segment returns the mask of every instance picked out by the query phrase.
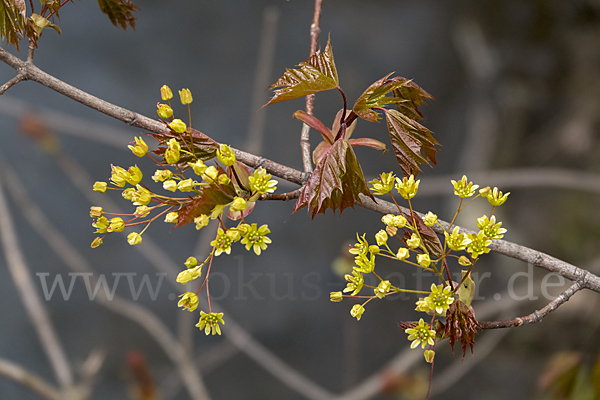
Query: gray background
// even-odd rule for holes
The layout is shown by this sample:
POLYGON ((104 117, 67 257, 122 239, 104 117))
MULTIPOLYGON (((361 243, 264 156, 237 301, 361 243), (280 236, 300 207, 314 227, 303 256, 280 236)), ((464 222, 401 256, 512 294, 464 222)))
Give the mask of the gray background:
MULTIPOLYGON (((508 203, 496 213, 509 231, 505 238, 541 250, 598 273, 600 266, 597 173, 600 168, 598 131, 600 87, 600 7, 597 1, 387 1, 325 0, 321 22, 321 46, 330 33, 342 88, 351 104, 368 85, 390 72, 412 79, 436 98, 421 109, 441 146, 437 169, 425 167, 421 176, 424 195, 414 200, 418 211, 432 210, 448 221, 457 206, 448 180, 473 171, 501 171, 495 175, 480 173, 478 183, 512 191, 508 203), (531 171, 547 168, 558 179, 558 168, 589 174, 583 190, 547 184, 531 171)), ((193 126, 216 140, 244 150, 250 119, 261 112, 266 119, 261 155, 300 170, 299 122, 290 116, 305 103, 299 99, 259 109, 252 102, 263 14, 267 7, 280 13, 270 83, 308 56, 312 1, 137 1, 136 31, 115 29, 93 1, 69 3, 60 12, 61 37, 53 31, 44 32, 34 59, 39 68, 97 97, 154 118, 163 83, 175 90, 185 87, 193 91, 193 126)), ((232 318, 275 354, 326 389, 340 394, 379 370, 409 344, 396 322, 417 318, 413 298, 371 302, 360 323, 348 315, 353 302, 330 303, 328 292, 344 288, 344 281, 331 268, 357 232, 371 238, 381 227, 379 216, 359 208, 334 216, 329 212, 311 221, 304 211, 290 216, 293 203, 258 204, 249 221, 269 224, 273 245, 259 258, 237 246, 230 257, 216 258, 211 293, 226 311, 225 320, 232 318), (255 292, 239 285, 254 278, 255 292)), ((139 132, 34 83, 24 82, 10 89, 0 100, 0 152, 47 217, 102 274, 125 272, 149 274, 153 285, 158 282, 154 269, 125 243, 125 235, 111 235, 99 249, 88 248, 94 236, 88 215, 90 202, 59 167, 57 160, 67 155, 94 180, 108 180, 111 163, 126 167, 135 163, 152 172, 152 165, 135 157, 125 147, 139 132), (59 139, 62 153, 51 155, 19 131, 19 122, 26 111, 59 123, 47 125, 59 139), (66 135, 73 118, 82 118, 90 126, 74 130, 89 137, 66 135), (122 137, 121 150, 102 143, 102 137, 122 137)), ((535 381, 556 351, 580 351, 590 356, 598 353, 598 295, 579 293, 569 304, 539 324, 499 333, 484 332, 476 338, 483 342, 489 334, 488 348, 475 349, 475 357, 453 357, 448 346, 440 346, 434 376, 454 381, 445 371, 468 368, 483 357, 487 358, 436 398, 532 398, 537 396, 535 381)), ((144 354, 155 379, 165 391, 172 364, 148 334, 132 322, 116 316, 88 298, 82 281, 77 281, 69 302, 56 295, 46 304, 71 361, 83 361, 94 347, 103 349, 107 356, 92 398, 127 398, 128 375, 125 354, 134 349, 144 354)), ((203 372, 213 399, 305 398, 280 382, 221 337, 207 337, 192 326, 197 319, 181 321, 168 276, 154 301, 145 291, 139 299, 176 332, 182 326, 193 333, 194 352, 216 358, 203 372)), ((0 357, 10 359, 52 381, 52 372, 22 306, 2 256, 0 260, 0 357)), ((525 315, 545 304, 539 292, 542 273, 533 273, 538 301, 509 301, 507 282, 516 273, 529 271, 524 264, 491 254, 476 265, 479 273, 491 272, 480 290, 482 311, 501 305, 512 308, 503 317, 525 315), (496 304, 492 299, 495 293, 504 295, 496 304)), ((14 200, 10 203, 18 234, 32 272, 67 275, 69 270, 28 223, 14 200)), ((157 222, 144 235, 153 238, 183 270, 186 257, 201 256, 200 235, 190 226, 174 230, 157 222)), ((398 168, 393 155, 358 148, 357 154, 368 178, 398 168)), ((397 382, 428 379, 428 366, 419 361, 405 373, 383 375, 406 398, 411 398, 409 386, 397 382)), ((341 104, 339 93, 317 94, 315 114, 328 126, 341 104)), ((359 121, 353 137, 374 137, 389 144, 384 123, 375 124, 359 121)), ((33 399, 37 397, 4 378, 0 378, 0 399, 33 399)), ((413 271, 404 265, 381 263, 382 271, 401 273, 408 287, 415 286, 413 271)), ((474 228, 474 219, 490 211, 483 205, 474 207, 460 223, 474 228)), ((2 64, 0 82, 9 80, 15 71, 2 64)), ((129 287, 122 281, 116 292, 131 299, 129 287)), ((294 190, 294 185, 281 183, 280 190, 294 190)), ((113 199, 124 208, 129 204, 117 196, 113 199)), ((313 131, 313 148, 321 139, 313 131)), ((188 398, 184 390, 176 398, 188 398)))

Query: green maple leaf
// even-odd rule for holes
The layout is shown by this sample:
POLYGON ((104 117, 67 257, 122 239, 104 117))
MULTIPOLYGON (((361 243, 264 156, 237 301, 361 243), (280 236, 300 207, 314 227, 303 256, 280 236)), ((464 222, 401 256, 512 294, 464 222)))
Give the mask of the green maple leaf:
POLYGON ((273 84, 269 86, 269 89, 274 89, 274 95, 265 105, 281 102, 332 89, 338 87, 339 81, 330 42, 329 39, 325 49, 322 54, 320 49, 306 61, 299 64, 300 69, 287 69, 284 75, 273 84))
POLYGON ((119 25, 124 29, 126 29, 128 24, 135 30, 135 22, 136 18, 131 13, 139 9, 131 0, 98 0, 98 3, 102 12, 106 14, 114 25, 118 27, 119 25))
POLYGON ((354 202, 362 203, 358 194, 362 194, 375 200, 369 189, 363 173, 352 147, 347 140, 340 138, 325 152, 303 189, 293 209, 293 213, 308 205, 312 218, 318 213, 324 213, 327 208, 331 209, 335 212, 338 208, 341 214, 345 208, 350 207, 354 208, 354 202))
POLYGON ((0 40, 6 40, 7 44, 13 44, 18 51, 19 49, 19 40, 26 25, 26 8, 24 0, 0 0, 0 40))

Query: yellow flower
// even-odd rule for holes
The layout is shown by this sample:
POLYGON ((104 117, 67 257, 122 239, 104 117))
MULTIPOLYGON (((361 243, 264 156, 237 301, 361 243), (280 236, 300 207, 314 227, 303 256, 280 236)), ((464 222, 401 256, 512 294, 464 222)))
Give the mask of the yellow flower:
POLYGON ((179 91, 180 99, 182 104, 185 105, 191 104, 193 100, 191 92, 189 89, 183 89, 179 91))
POLYGON ((170 100, 173 96, 171 89, 166 85, 163 85, 161 88, 161 99, 164 101, 166 101, 170 100))

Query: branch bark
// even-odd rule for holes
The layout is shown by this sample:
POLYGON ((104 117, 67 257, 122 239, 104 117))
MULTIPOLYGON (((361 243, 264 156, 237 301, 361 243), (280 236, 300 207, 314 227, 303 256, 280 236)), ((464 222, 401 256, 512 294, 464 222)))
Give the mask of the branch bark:
MULTIPOLYGON (((61 81, 42 71, 34 65, 21 60, 0 48, 0 60, 12 67, 25 77, 25 80, 32 80, 39 83, 87 106, 130 125, 156 133, 165 133, 167 129, 162 123, 112 104, 90 95, 61 81)), ((600 277, 582 269, 541 252, 503 240, 493 240, 491 249, 496 252, 519 260, 524 261, 551 272, 555 272, 572 281, 582 280, 584 287, 600 293, 600 277)), ((299 185, 303 185, 307 180, 310 174, 279 164, 267 159, 236 149, 236 157, 242 162, 254 168, 261 166, 273 175, 299 185)), ((396 206, 392 203, 382 200, 374 201, 363 196, 362 201, 365 208, 385 214, 397 212, 396 206)), ((443 234, 443 229, 436 225, 433 229, 439 234, 443 234)), ((443 221, 439 222, 447 228, 449 224, 443 221)), ((461 230, 465 232, 472 233, 467 230, 461 230)))

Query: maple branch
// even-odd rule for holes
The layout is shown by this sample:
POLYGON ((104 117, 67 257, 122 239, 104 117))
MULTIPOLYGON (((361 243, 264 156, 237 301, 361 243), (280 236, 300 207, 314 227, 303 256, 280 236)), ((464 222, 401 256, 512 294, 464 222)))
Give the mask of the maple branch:
POLYGON ((504 320, 496 321, 478 321, 480 325, 483 329, 494 329, 514 327, 518 327, 527 324, 540 322, 546 315, 553 311, 566 302, 577 292, 585 288, 585 282, 582 276, 582 279, 576 281, 566 290, 539 311, 537 310, 527 316, 504 320))
MULTIPOLYGON (((310 174, 313 170, 309 136, 310 126, 303 124, 300 141, 301 147, 304 172, 310 174)), ((316 53, 318 40, 320 32, 319 24, 322 5, 322 0, 315 0, 313 19, 310 30, 311 41, 310 48, 310 58, 316 53)), ((314 102, 315 94, 306 96, 306 113, 313 116, 314 108, 314 102)))
POLYGON ((10 361, 0 358, 0 374, 16 382, 29 389, 33 392, 46 399, 51 400, 62 400, 63 397, 57 388, 54 387, 43 379, 35 374, 10 361))
MULTIPOLYGON (((22 69, 26 77, 96 110, 130 125, 157 133, 168 133, 168 128, 160 122, 117 106, 90 95, 63 82, 42 71, 34 65, 27 64, 0 47, 0 59, 15 69, 22 69)), ((581 275, 585 278, 585 287, 594 291, 600 293, 600 277, 543 253, 517 244, 502 240, 494 239, 490 247, 495 252, 523 261, 530 263, 538 267, 558 274, 573 281, 577 281, 581 275)), ((310 174, 274 162, 268 159, 251 154, 240 150, 234 149, 238 160, 254 168, 263 167, 271 174, 280 178, 299 185, 306 183, 310 174)), ((392 203, 379 199, 375 202, 369 198, 361 196, 362 204, 365 208, 385 214, 398 212, 396 206, 392 203)), ((443 229, 437 225, 432 228, 439 234, 443 234, 443 229)), ((448 223, 442 220, 438 221, 447 229, 448 223)), ((463 228, 462 232, 469 233, 474 233, 463 228)), ((405 207, 404 212, 410 212, 405 207)))
MULTIPOLYGON (((585 288, 600 293, 600 278, 592 273, 546 254, 514 243, 499 239, 493 239, 490 249, 496 252, 528 263, 551 272, 554 272, 572 281, 582 281, 585 288)), ((396 205, 378 198, 377 203, 365 196, 361 195, 362 207, 384 214, 398 214, 396 205)), ((443 234, 445 229, 449 229, 449 223, 442 220, 437 220, 443 227, 435 225, 431 228, 438 234, 443 234)), ((476 233, 474 232, 460 227, 460 233, 476 233)), ((405 214, 411 211, 403 207, 400 207, 405 214)), ((423 218, 424 214, 416 212, 423 218)))

